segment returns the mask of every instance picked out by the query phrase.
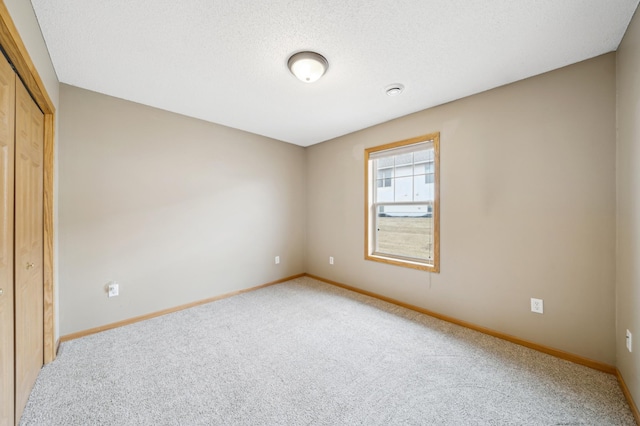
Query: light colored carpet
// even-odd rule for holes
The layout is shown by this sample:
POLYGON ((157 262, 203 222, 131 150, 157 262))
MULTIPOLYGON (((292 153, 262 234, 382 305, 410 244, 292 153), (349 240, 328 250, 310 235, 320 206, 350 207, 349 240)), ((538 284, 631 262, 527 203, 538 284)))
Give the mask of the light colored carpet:
POLYGON ((176 313, 64 343, 56 360, 41 370, 20 425, 635 425, 634 420, 614 376, 583 367, 513 344, 305 277, 176 313))

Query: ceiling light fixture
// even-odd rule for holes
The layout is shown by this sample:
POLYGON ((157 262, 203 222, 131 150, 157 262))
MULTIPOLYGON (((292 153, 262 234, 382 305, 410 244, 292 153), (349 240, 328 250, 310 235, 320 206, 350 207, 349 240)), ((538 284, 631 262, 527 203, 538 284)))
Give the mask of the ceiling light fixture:
POLYGON ((288 67, 293 75, 303 82, 308 83, 314 82, 324 75, 328 68, 328 61, 321 55, 317 53, 308 51, 304 51, 295 54, 290 57, 288 61, 288 67))
POLYGON ((404 86, 401 84, 393 84, 391 85, 386 87, 385 90, 387 95, 390 96, 396 96, 400 94, 404 90, 404 86))

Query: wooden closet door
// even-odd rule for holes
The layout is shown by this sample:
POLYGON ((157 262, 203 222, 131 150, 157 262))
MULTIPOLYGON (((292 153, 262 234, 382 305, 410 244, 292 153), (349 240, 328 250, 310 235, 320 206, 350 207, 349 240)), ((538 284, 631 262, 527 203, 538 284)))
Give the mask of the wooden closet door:
POLYGON ((0 426, 14 425, 14 317, 13 296, 14 276, 13 272, 14 262, 14 154, 15 96, 15 74, 6 59, 0 53, 0 287, 1 291, 0 298, 0 426))
POLYGON ((15 297, 15 389, 16 419, 20 418, 38 374, 43 364, 43 167, 44 117, 21 82, 16 80, 15 202, 15 297))

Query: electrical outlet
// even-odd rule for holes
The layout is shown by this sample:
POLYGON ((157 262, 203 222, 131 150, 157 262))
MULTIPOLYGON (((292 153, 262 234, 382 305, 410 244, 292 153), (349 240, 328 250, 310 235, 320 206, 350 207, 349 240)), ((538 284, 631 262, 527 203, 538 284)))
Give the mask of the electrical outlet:
POLYGON ((626 346, 629 352, 632 352, 632 334, 627 328, 626 333, 626 346))
POLYGON ((279 264, 280 262, 280 256, 275 256, 275 264, 279 264))
POLYGON ((119 284, 116 282, 110 282, 108 285, 108 296, 109 298, 114 297, 119 295, 119 284))
POLYGON ((541 299, 531 298, 531 312, 543 314, 543 300, 541 299))
POLYGON ((329 258, 329 264, 332 265, 334 264, 334 259, 331 255, 329 258))

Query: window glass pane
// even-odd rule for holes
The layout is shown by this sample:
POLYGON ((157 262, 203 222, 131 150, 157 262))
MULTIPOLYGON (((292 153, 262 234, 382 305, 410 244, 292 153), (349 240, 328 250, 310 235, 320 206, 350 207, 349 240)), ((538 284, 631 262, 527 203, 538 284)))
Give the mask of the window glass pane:
POLYGON ((389 158, 382 158, 374 161, 374 165, 376 174, 376 200, 379 202, 388 202, 393 201, 393 190, 392 186, 393 168, 393 157, 389 158))
POLYGON ((378 175, 377 177, 379 181, 379 185, 377 186, 391 186, 391 178, 393 174, 393 169, 389 168, 384 168, 386 169, 378 169, 378 175))
POLYGON ((395 175, 398 177, 412 176, 413 174, 413 165, 410 164, 406 165, 396 166, 395 171, 395 175))
POLYGON ((434 201, 435 197, 435 191, 434 174, 422 176, 420 177, 415 177, 416 181, 419 181, 420 189, 420 199, 415 201, 434 201))
POLYGON ((394 189, 394 201, 398 202, 402 202, 413 201, 413 177, 410 176, 408 177, 395 178, 393 183, 394 189))
POLYGON ((429 261, 433 259, 433 218, 429 210, 430 206, 424 205, 395 205, 391 206, 378 206, 376 217, 376 253, 418 259, 429 261))
POLYGON ((423 175, 419 176, 414 176, 414 201, 432 201, 434 193, 433 188, 433 183, 428 183, 424 179, 434 175, 423 175))
POLYGON ((434 173, 434 165, 433 161, 431 161, 422 164, 422 173, 434 173))
POLYGON ((392 184, 394 182, 390 179, 389 186, 383 186, 387 182, 382 181, 378 181, 378 186, 376 189, 376 202, 394 202, 394 192, 392 184))
POLYGON ((394 156, 395 160, 395 177, 408 176, 413 176, 413 153, 408 153, 394 156))

